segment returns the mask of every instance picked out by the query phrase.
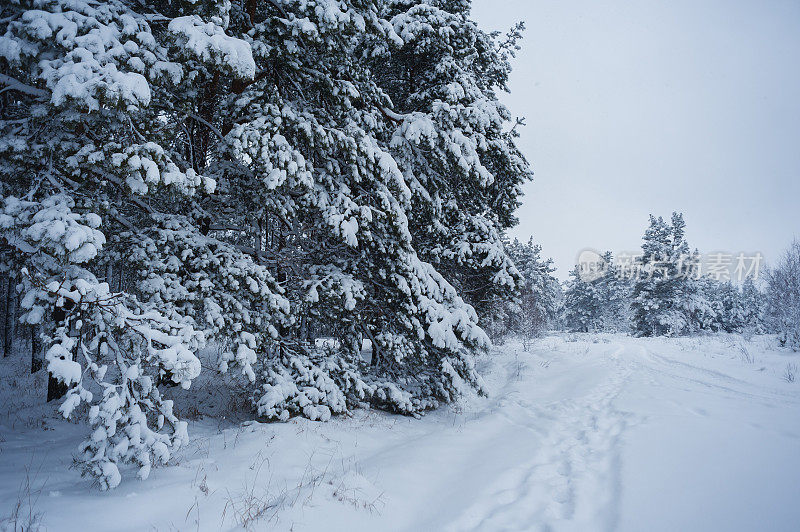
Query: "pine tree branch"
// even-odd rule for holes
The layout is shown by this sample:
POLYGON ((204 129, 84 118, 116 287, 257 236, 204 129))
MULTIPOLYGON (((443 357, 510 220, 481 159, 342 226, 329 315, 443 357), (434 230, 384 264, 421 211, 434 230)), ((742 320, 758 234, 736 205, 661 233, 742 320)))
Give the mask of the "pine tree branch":
POLYGON ((6 85, 6 88, 0 89, 0 93, 10 90, 15 90, 19 92, 33 96, 42 98, 51 96, 48 91, 26 84, 16 79, 4 74, 0 74, 0 84, 6 85))
MULTIPOLYGON (((129 196, 128 199, 135 204, 141 208, 149 214, 153 214, 155 211, 148 205, 139 199, 133 196, 129 196)), ((111 174, 103 173, 102 177, 124 188, 126 185, 122 180, 111 174)))
POLYGON ((186 117, 191 118, 200 123, 204 125, 221 140, 223 140, 224 136, 221 131, 209 122, 200 116, 193 113, 187 113, 186 117))
POLYGON ((395 112, 382 106, 378 106, 379 110, 386 118, 391 120, 397 123, 401 123, 405 121, 406 116, 395 112))

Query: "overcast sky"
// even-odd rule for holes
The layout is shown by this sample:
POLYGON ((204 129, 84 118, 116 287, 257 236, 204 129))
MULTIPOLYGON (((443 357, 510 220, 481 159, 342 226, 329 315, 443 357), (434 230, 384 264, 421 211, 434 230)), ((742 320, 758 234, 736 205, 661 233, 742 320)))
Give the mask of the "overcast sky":
POLYGON ((520 19, 528 26, 512 73, 511 94, 501 96, 514 115, 527 117, 519 144, 535 171, 534 181, 525 187, 520 223, 511 235, 526 238, 531 234, 555 260, 563 280, 580 250, 587 247, 616 251, 638 251, 649 213, 668 217, 673 210, 684 212, 689 243, 702 251, 762 252, 769 261, 776 257, 795 235, 800 236, 800 1, 675 0, 661 1, 474 0, 473 16, 485 30, 506 29, 520 19))

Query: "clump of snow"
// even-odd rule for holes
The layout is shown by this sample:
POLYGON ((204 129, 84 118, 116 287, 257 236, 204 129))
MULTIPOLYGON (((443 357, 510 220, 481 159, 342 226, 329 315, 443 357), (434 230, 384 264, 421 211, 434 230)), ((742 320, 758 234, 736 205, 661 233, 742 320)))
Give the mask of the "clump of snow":
POLYGON ((226 35, 223 28, 212 22, 204 22, 198 15, 190 15, 172 19, 168 26, 169 31, 180 36, 186 49, 203 62, 214 62, 229 69, 240 78, 252 79, 255 75, 256 66, 250 45, 245 41, 226 35))

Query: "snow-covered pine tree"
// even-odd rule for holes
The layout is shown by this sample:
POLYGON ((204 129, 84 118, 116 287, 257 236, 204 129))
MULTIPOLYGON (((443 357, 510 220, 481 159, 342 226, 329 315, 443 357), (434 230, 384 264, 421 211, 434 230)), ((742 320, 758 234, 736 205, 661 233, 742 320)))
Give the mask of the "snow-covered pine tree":
MULTIPOLYGON (((234 77, 253 77, 254 65, 248 44, 225 35, 227 3, 204 2, 191 8, 207 17, 182 13, 178 6, 167 16, 145 3, 33 0, 3 5, 0 56, 3 64, 0 145, 2 262, 21 273, 22 322, 37 325, 45 344, 47 368, 51 375, 69 389, 60 410, 66 416, 85 411, 94 430, 77 457, 85 473, 94 476, 103 489, 120 483, 119 463, 135 463, 144 479, 153 465, 168 461, 172 449, 186 440, 186 424, 178 420, 156 384, 163 379, 188 387, 201 369, 195 352, 214 336, 202 318, 177 305, 175 299, 151 297, 144 285, 121 275, 119 260, 129 244, 166 218, 182 219, 166 213, 191 212, 199 198, 214 191, 215 182, 195 171, 205 166, 187 157, 182 132, 195 104, 196 65, 224 70, 234 77)), ((169 263, 169 271, 179 271, 184 257, 154 245, 137 273, 153 287, 166 280, 153 273, 153 263, 169 263)), ((199 232, 193 225, 186 223, 183 238, 199 232)), ((192 293, 191 285, 178 287, 192 293)))
POLYGON ((762 334, 767 331, 764 322, 765 300, 764 293, 757 287, 752 277, 748 276, 743 283, 741 289, 741 296, 744 313, 743 322, 745 332, 752 334, 762 334))
POLYGON ((692 323, 700 330, 716 332, 726 330, 726 316, 723 298, 725 294, 721 283, 713 278, 706 276, 701 276, 696 282, 698 293, 706 303, 697 309, 692 314, 692 323))
POLYGON ((582 278, 577 267, 570 275, 565 294, 564 314, 567 328, 575 332, 603 331, 608 332, 620 332, 629 330, 629 298, 630 282, 620 274, 619 268, 614 262, 612 253, 608 251, 601 256, 603 267, 601 274, 592 280, 582 278))
POLYGON ((512 264, 504 251, 502 233, 516 223, 514 212, 519 203, 520 186, 532 176, 529 167, 514 143, 516 131, 507 127, 511 114, 497 99, 497 91, 506 90, 510 68, 509 61, 516 49, 523 26, 514 27, 502 41, 497 35, 484 33, 469 17, 470 1, 418 0, 391 0, 384 2, 385 14, 402 43, 385 58, 378 55, 374 68, 380 84, 394 107, 385 113, 391 124, 389 143, 411 192, 409 228, 421 257, 435 266, 476 309, 482 318, 490 319, 496 300, 505 299, 518 280, 512 264))
POLYGON ((569 273, 570 277, 566 283, 564 293, 564 322, 567 329, 574 332, 594 332, 602 329, 601 319, 603 302, 597 285, 583 278, 577 266, 569 273))
POLYGON ((695 313, 695 320, 703 330, 737 333, 745 332, 751 334, 763 333, 765 331, 763 319, 764 307, 764 296, 757 288, 752 278, 748 277, 741 286, 736 286, 729 280, 724 282, 708 277, 704 277, 698 280, 698 287, 708 304, 704 307, 704 311, 695 313))
POLYGON ((770 329, 776 333, 781 344, 796 351, 800 349, 800 240, 794 240, 773 267, 768 270, 766 278, 767 284, 765 316, 770 329))
POLYGON ((728 281, 719 283, 720 300, 722 308, 722 321, 721 326, 723 331, 730 332, 741 332, 745 329, 746 312, 742 295, 740 289, 729 280, 728 281))
POLYGON ((242 37, 251 41, 259 70, 254 81, 231 96, 232 121, 224 154, 216 165, 221 199, 228 193, 242 209, 237 215, 255 221, 254 247, 271 263, 302 315, 287 332, 281 355, 266 362, 258 405, 261 415, 280 418, 297 413, 319 418, 344 409, 345 403, 368 402, 402 412, 415 412, 453 398, 464 383, 478 383, 468 354, 487 345, 487 336, 477 325, 475 312, 433 265, 420 258, 425 245, 411 234, 409 219, 413 211, 412 190, 431 196, 413 182, 427 171, 420 162, 396 159, 390 148, 404 119, 380 87, 381 77, 371 69, 385 69, 404 42, 390 22, 382 18, 383 2, 356 1, 329 4, 327 10, 302 2, 269 3, 243 18, 243 26, 253 25, 242 37), (326 352, 324 360, 299 345, 308 328, 323 327, 341 340, 342 349, 335 355, 326 352), (372 343, 371 366, 364 367, 360 351, 362 337, 372 343), (324 390, 314 390, 309 375, 330 375, 324 390), (345 396, 327 405, 335 387, 345 396), (304 384, 299 389, 285 383, 294 379, 304 384))
POLYGON ((558 309, 559 289, 558 280, 552 275, 555 270, 552 259, 543 259, 541 255, 541 246, 534 243, 532 236, 527 243, 521 243, 516 239, 507 246, 507 251, 520 273, 522 278, 517 301, 509 314, 509 329, 513 332, 520 335, 526 343, 538 336, 547 329, 555 318, 558 309))
POLYGON ((602 261, 606 265, 602 275, 594 281, 597 287, 597 293, 600 298, 598 305, 601 311, 600 322, 602 330, 608 332, 622 332, 630 330, 630 281, 621 274, 619 266, 615 264, 612 252, 607 250, 602 256, 602 261))
POLYGON ((62 411, 68 416, 86 403, 93 430, 78 459, 103 488, 119 483, 118 463, 133 462, 144 476, 186 437, 185 426, 173 414, 162 385, 169 380, 187 387, 200 370, 195 352, 210 341, 221 347, 220 370, 236 367, 253 385, 253 402, 260 416, 279 420, 297 414, 319 420, 363 402, 411 414, 454 398, 466 385, 479 386, 470 355, 489 343, 475 312, 458 291, 479 305, 514 287, 519 276, 500 244, 499 232, 513 224, 520 184, 531 176, 506 127, 510 114, 497 103, 494 91, 505 87, 516 32, 503 42, 478 30, 468 18, 468 6, 432 2, 256 0, 180 2, 28 0, 2 7, 0 50, 0 164, 1 180, 0 255, 4 272, 20 272, 24 322, 38 326, 46 345, 48 370, 69 389, 62 411), (322 332, 340 338, 340 348, 320 353, 309 340, 322 332), (422 82, 395 87, 393 75, 407 67, 423 73, 422 82), (371 363, 362 360, 361 339, 372 340, 371 363), (435 237, 426 238, 427 225, 437 228, 435 237))
POLYGON ((674 335, 685 334, 700 328, 696 317, 707 313, 708 302, 699 290, 695 276, 698 260, 698 252, 691 253, 685 238, 685 223, 681 214, 673 213, 671 221, 667 222, 661 217, 650 216, 650 225, 644 234, 640 264, 641 274, 634 284, 631 304, 634 334, 641 336, 674 335))

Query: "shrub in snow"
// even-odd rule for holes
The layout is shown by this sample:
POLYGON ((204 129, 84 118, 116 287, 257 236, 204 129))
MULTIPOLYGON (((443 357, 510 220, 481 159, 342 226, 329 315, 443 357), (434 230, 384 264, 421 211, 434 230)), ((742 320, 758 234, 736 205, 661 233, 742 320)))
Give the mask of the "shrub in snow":
POLYGON ((797 371, 797 365, 792 363, 788 363, 784 371, 784 378, 787 382, 791 383, 795 382, 797 371))
POLYGON ((312 356, 293 353, 283 349, 272 358, 264 370, 261 388, 257 396, 256 403, 259 415, 271 419, 285 420, 294 415, 301 415, 313 420, 328 420, 332 414, 337 414, 346 411, 348 405, 343 389, 348 389, 342 379, 347 372, 356 383, 360 383, 357 371, 345 363, 335 364, 330 356, 312 356), (333 380, 337 373, 340 378, 333 380))

